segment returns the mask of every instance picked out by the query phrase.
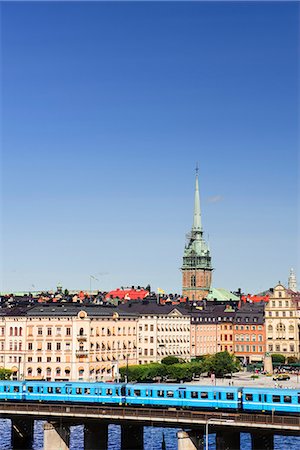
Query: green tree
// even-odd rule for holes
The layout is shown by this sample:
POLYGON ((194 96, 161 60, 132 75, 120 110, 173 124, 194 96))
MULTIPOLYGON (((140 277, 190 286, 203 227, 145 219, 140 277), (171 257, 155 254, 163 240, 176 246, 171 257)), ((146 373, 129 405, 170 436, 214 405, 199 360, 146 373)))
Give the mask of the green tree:
POLYGON ((169 365, 178 364, 180 361, 178 357, 174 356, 168 356, 164 358, 161 361, 162 364, 169 365))
POLYGON ((204 364, 208 372, 214 373, 216 377, 223 377, 225 373, 230 373, 238 371, 240 367, 240 363, 235 356, 230 354, 226 351, 222 352, 219 352, 205 359, 204 364))
POLYGON ((0 380, 7 380, 11 379, 12 373, 13 373, 12 370, 3 368, 1 368, 0 371, 0 380))
POLYGON ((298 361, 297 357, 293 356, 289 356, 288 358, 287 356, 287 363, 289 364, 293 364, 298 363, 298 361))
POLYGON ((273 364, 274 363, 279 363, 284 364, 285 362, 285 356, 281 354, 272 354, 271 356, 273 364))

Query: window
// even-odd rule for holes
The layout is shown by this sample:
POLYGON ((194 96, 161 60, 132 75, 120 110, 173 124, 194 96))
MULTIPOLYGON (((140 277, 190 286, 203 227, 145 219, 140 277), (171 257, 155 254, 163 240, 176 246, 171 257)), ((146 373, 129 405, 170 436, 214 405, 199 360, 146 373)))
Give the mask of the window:
POLYGON ((253 394, 246 394, 245 397, 246 401, 253 401, 253 394))
POLYGON ((167 390, 167 397, 174 397, 174 392, 169 390, 168 392, 167 390))
POLYGON ((61 394, 61 387, 56 387, 55 389, 55 393, 60 394, 61 394))
POLYGON ((112 389, 108 388, 110 389, 106 389, 106 395, 112 395, 112 389))
POLYGON ((48 387, 47 390, 48 393, 53 393, 53 387, 48 387))
POLYGON ((47 330, 47 335, 50 336, 52 335, 52 328, 48 327, 47 330))
POLYGON ((164 397, 164 391, 162 390, 161 390, 157 391, 158 398, 159 397, 164 397))
POLYGON ((84 394, 88 394, 89 396, 90 392, 90 388, 84 388, 84 394))
POLYGON ((28 350, 33 350, 33 343, 28 343, 28 350))
POLYGON ((38 335, 42 335, 42 327, 38 327, 38 332, 37 333, 38 335))
POLYGON ((286 395, 284 397, 284 402, 287 403, 291 403, 292 398, 290 397, 292 396, 286 395))
POLYGON ((67 327, 66 330, 66 335, 69 336, 71 335, 71 328, 67 327))
POLYGON ((192 391, 191 394, 191 398, 198 398, 198 392, 194 391, 192 391))
POLYGON ((51 342, 48 342, 47 345, 47 350, 51 350, 52 349, 52 345, 51 342))
POLYGON ((208 398, 208 392, 201 392, 200 397, 202 398, 200 399, 204 399, 208 398))
POLYGON ((234 400, 234 393, 230 392, 228 393, 226 393, 226 399, 229 400, 234 400))
POLYGON ((78 388, 77 386, 76 390, 76 394, 77 394, 81 395, 82 393, 82 388, 78 388))
POLYGON ((59 350, 57 351, 61 350, 61 344, 62 343, 58 342, 56 344, 56 350, 59 350))
POLYGON ((273 403, 274 402, 278 402, 279 404, 280 400, 280 396, 278 395, 273 395, 272 398, 273 403))
POLYGON ((134 390, 134 395, 137 396, 141 396, 141 390, 137 389, 134 390))

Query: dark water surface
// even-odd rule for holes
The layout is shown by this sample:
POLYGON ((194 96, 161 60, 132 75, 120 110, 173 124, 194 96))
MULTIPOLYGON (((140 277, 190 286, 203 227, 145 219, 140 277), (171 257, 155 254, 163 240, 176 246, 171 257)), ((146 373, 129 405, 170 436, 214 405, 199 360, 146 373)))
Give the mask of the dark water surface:
MULTIPOLYGON (((162 445, 163 433, 166 446, 166 450, 177 450, 177 433, 179 429, 172 428, 144 427, 144 450, 162 450, 162 445)), ((300 450, 300 437, 282 436, 275 436, 274 443, 274 450, 300 450)), ((0 422, 0 450, 11 450, 11 421, 2 419, 0 422)), ((70 450, 84 450, 83 441, 83 426, 75 426, 71 427, 70 450)), ((109 429, 108 450, 121 450, 120 426, 116 425, 109 425, 109 429)), ((34 450, 43 450, 43 421, 35 421, 35 430, 34 450)), ((251 441, 250 434, 246 433, 242 433, 241 438, 241 450, 251 450, 251 441)), ((209 442, 209 450, 215 450, 214 435, 210 435, 209 442)))

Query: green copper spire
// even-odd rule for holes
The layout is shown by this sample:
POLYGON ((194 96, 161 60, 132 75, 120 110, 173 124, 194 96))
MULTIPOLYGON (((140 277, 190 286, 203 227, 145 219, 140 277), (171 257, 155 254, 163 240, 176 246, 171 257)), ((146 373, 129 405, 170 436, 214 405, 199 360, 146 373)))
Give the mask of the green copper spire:
POLYGON ((211 262, 210 251, 208 245, 207 245, 203 236, 202 222, 201 220, 200 197, 199 189, 198 172, 198 164, 196 170, 195 196, 194 199, 194 212, 193 225, 191 231, 187 236, 188 240, 187 245, 185 246, 183 262, 183 267, 194 265, 197 267, 207 268, 211 268, 211 262))
POLYGON ((194 208, 194 217, 192 231, 196 232, 197 231, 202 231, 201 217, 200 200, 199 188, 198 175, 198 166, 197 164, 196 171, 196 182, 195 189, 194 208))

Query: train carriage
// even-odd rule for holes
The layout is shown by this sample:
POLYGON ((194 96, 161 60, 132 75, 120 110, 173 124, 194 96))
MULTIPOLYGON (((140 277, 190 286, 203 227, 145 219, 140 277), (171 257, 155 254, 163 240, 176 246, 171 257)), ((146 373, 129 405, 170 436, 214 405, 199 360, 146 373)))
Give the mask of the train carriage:
POLYGON ((265 388, 250 388, 244 387, 242 397, 242 409, 245 411, 276 413, 300 414, 300 390, 291 389, 265 388))

